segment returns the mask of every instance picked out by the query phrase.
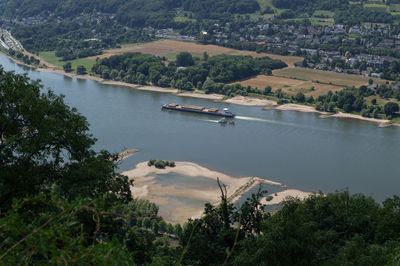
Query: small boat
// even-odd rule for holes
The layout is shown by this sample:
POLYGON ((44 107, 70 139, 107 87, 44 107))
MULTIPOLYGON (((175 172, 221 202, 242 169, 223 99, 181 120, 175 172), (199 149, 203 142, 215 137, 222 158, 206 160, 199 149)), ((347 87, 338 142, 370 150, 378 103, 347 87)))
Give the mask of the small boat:
POLYGON ((231 118, 235 117, 235 114, 231 113, 228 108, 224 108, 223 111, 221 111, 215 108, 208 108, 190 105, 184 105, 182 106, 178 104, 172 103, 170 104, 166 104, 162 105, 162 109, 179 111, 188 112, 210 115, 219 116, 231 118))
POLYGON ((234 120, 223 118, 217 121, 217 122, 221 124, 228 124, 233 125, 235 124, 234 120))

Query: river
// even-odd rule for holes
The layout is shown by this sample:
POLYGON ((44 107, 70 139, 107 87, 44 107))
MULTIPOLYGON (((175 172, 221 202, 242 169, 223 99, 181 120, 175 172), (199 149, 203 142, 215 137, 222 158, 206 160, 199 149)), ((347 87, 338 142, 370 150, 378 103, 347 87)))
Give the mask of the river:
POLYGON ((257 176, 284 183, 290 187, 308 191, 332 192, 348 188, 353 193, 361 192, 372 196, 380 201, 400 192, 400 127, 379 128, 376 124, 362 121, 333 118, 319 118, 317 114, 304 113, 292 111, 263 110, 259 107, 249 107, 223 103, 217 103, 210 100, 187 97, 182 97, 167 93, 143 91, 121 86, 101 84, 91 80, 70 78, 56 73, 39 72, 16 64, 0 53, 0 63, 5 70, 26 73, 31 79, 40 79, 45 88, 50 88, 57 94, 65 94, 65 101, 85 116, 90 124, 90 131, 98 140, 95 149, 107 149, 113 152, 119 152, 126 149, 137 148, 141 151, 124 161, 120 166, 121 170, 132 169, 139 162, 153 158, 180 161, 191 161, 222 172, 236 176, 257 176), (172 102, 220 108, 227 107, 238 116, 235 125, 219 125, 216 118, 193 114, 160 110, 162 104, 172 102))

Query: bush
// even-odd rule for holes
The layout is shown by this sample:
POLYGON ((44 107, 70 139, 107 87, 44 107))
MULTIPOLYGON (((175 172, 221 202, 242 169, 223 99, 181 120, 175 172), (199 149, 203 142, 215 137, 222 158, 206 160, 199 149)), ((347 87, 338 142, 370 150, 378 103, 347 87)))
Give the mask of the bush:
POLYGON ((278 104, 286 104, 290 102, 286 99, 279 99, 277 103, 278 104))
POLYGON ((165 169, 166 166, 171 167, 175 167, 175 162, 173 161, 168 161, 160 160, 150 159, 147 164, 149 167, 154 166, 159 169, 165 169))

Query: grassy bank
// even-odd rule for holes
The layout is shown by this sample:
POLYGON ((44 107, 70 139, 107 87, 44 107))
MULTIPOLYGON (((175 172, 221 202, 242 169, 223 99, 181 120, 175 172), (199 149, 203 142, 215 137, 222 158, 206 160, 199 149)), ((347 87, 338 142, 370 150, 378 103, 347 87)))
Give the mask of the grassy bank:
POLYGON ((91 58, 80 58, 73 60, 66 61, 62 61, 60 57, 56 57, 55 52, 56 51, 50 51, 48 52, 40 52, 39 55, 43 60, 56 66, 60 69, 63 69, 63 64, 64 66, 67 62, 71 62, 73 71, 73 73, 76 73, 76 69, 78 65, 83 65, 89 72, 94 64, 95 64, 96 60, 91 58))

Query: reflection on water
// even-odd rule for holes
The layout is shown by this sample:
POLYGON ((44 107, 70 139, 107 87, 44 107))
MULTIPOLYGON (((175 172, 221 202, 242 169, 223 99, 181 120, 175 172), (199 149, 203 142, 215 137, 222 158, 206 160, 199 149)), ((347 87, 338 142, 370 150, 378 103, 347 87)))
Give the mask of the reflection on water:
MULTIPOLYGON (((320 118, 315 114, 287 111, 263 110, 259 107, 246 107, 202 99, 178 96, 164 93, 141 91, 126 87, 100 84, 91 80, 71 79, 60 74, 40 72, 28 70, 28 75, 34 79, 42 79, 45 88, 50 87, 58 94, 64 94, 67 103, 77 108, 89 120, 91 133, 99 140, 95 149, 107 149, 115 153, 130 148, 139 148, 140 152, 120 164, 120 170, 132 169, 139 162, 148 160, 152 158, 179 161, 191 161, 234 176, 257 176, 281 182, 305 191, 322 191, 327 192, 348 188, 352 192, 361 192, 375 197, 380 200, 397 193, 400 186, 400 168, 398 153, 400 149, 400 128, 380 128, 374 123, 333 118, 320 118), (162 104, 173 102, 220 108, 227 107, 237 115, 234 126, 222 126, 215 122, 216 118, 194 114, 178 112, 164 112, 160 109, 162 104)), ((25 73, 26 69, 15 64, 0 54, 0 62, 6 70, 14 70, 18 73, 25 73)))

